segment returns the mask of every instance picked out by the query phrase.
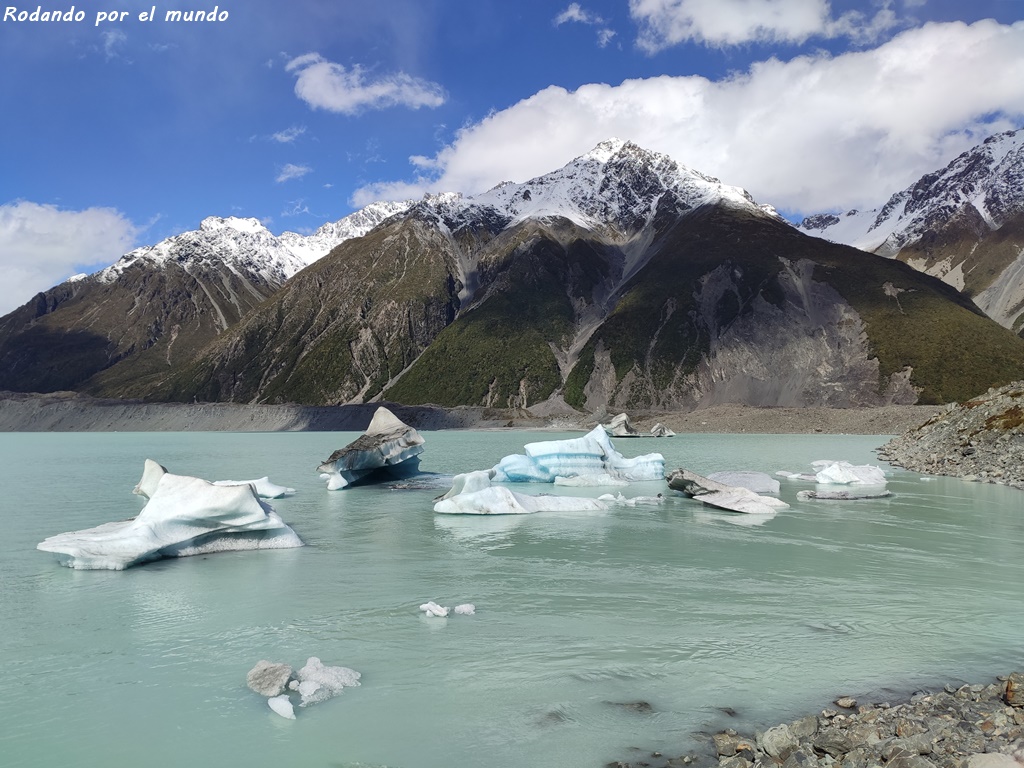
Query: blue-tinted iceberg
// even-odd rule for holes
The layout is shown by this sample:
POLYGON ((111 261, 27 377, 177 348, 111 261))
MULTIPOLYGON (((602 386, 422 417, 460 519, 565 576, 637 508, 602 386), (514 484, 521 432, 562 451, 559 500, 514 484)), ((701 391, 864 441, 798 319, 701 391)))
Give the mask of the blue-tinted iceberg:
POLYGON ((854 465, 846 461, 819 460, 811 463, 815 470, 816 483, 827 484, 885 485, 887 481, 884 472, 880 467, 871 465, 854 465))
POLYGON ((389 410, 382 406, 377 409, 365 433, 348 445, 336 451, 316 469, 326 481, 329 490, 338 490, 354 484, 405 478, 417 474, 419 470, 419 455, 423 450, 424 439, 415 429, 405 424, 389 410))
POLYGON ((536 442, 524 445, 525 454, 506 455, 493 469, 495 482, 534 482, 553 483, 556 477, 568 478, 604 475, 620 481, 638 481, 661 480, 664 475, 664 457, 659 452, 627 459, 614 448, 604 428, 599 426, 583 437, 564 440, 536 442))
POLYGON ((260 500, 250 485, 234 486, 218 486, 198 478, 171 474, 154 461, 147 459, 142 478, 135 491, 149 500, 138 516, 131 520, 108 523, 89 529, 65 533, 48 538, 36 546, 39 550, 58 554, 60 563, 72 568, 122 570, 131 566, 165 557, 178 557, 232 550, 287 548, 302 546, 302 541, 268 504, 260 500))
POLYGON ((537 496, 513 492, 505 487, 492 485, 491 481, 495 474, 493 469, 456 475, 451 489, 434 504, 434 511, 443 514, 507 515, 512 514, 528 514, 538 512, 583 512, 608 510, 608 505, 596 499, 542 494, 537 496))

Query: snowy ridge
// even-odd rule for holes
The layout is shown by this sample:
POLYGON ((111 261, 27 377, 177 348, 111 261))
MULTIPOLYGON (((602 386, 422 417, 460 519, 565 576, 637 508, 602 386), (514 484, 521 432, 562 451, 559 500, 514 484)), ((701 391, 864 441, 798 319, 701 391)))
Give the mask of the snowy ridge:
POLYGON ((287 231, 276 237, 256 218, 208 217, 201 222, 199 229, 170 237, 156 244, 135 249, 124 255, 116 263, 94 275, 101 282, 113 282, 130 266, 139 262, 148 262, 157 267, 173 259, 187 268, 224 264, 230 269, 258 275, 271 284, 280 284, 303 268, 316 261, 342 242, 365 234, 389 217, 404 212, 412 205, 412 201, 375 203, 338 221, 325 224, 309 236, 287 231))
POLYGON ((628 141, 613 138, 600 143, 592 150, 557 170, 522 183, 504 182, 479 195, 444 194, 427 196, 415 207, 452 231, 468 221, 492 220, 500 229, 530 219, 562 217, 588 229, 602 231, 611 226, 626 236, 634 234, 652 222, 659 209, 668 205, 678 214, 708 204, 722 202, 777 216, 771 206, 759 206, 747 192, 679 164, 666 155, 644 149, 628 141))
POLYGON ((990 229, 997 229, 1010 216, 1024 211, 1024 129, 994 135, 976 147, 963 153, 942 169, 926 175, 913 185, 895 194, 879 209, 860 211, 854 210, 840 215, 822 214, 804 219, 799 228, 806 233, 891 257, 906 246, 915 243, 926 231, 949 219, 966 206, 973 207, 990 229))

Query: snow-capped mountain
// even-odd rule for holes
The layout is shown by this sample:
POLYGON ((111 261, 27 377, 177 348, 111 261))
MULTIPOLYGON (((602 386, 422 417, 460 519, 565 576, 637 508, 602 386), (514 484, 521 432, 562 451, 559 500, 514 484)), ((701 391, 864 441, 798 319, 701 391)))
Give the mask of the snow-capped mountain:
POLYGON ((983 390, 1024 367, 1024 341, 983 317, 962 295, 898 262, 804 235, 743 191, 626 141, 608 140, 559 169, 523 183, 504 183, 478 195, 436 194, 410 204, 377 204, 307 237, 291 233, 275 237, 255 219, 209 218, 196 230, 132 252, 107 270, 57 286, 0 321, 0 389, 47 391, 71 388, 99 395, 167 400, 338 404, 386 398, 407 403, 559 408, 677 408, 728 401, 762 405, 874 405, 892 402, 943 402, 983 390))
POLYGON ((747 192, 679 164, 669 156, 647 150, 629 141, 613 138, 600 143, 592 150, 557 170, 522 183, 504 182, 481 194, 471 196, 449 193, 429 196, 415 206, 422 214, 433 213, 448 229, 457 229, 462 223, 476 219, 499 220, 506 228, 530 219, 563 218, 587 229, 629 235, 652 223, 657 211, 670 208, 676 214, 718 202, 753 208, 775 215, 772 206, 759 206, 747 192))
POLYGON ((234 217, 206 217, 198 229, 170 237, 154 245, 137 248, 124 255, 119 261, 96 274, 96 279, 106 283, 114 281, 130 266, 146 262, 156 268, 173 260, 187 269, 191 266, 222 264, 233 271, 257 276, 267 283, 278 286, 297 272, 315 261, 346 240, 364 235, 388 217, 405 211, 412 205, 412 201, 400 202, 377 202, 337 221, 324 224, 311 235, 302 235, 289 230, 276 237, 258 219, 234 217))
POLYGON ((906 189, 893 195, 885 205, 877 209, 810 216, 799 225, 804 232, 906 262, 968 293, 986 313, 1005 326, 1018 329, 1024 324, 1024 241, 1019 232, 1024 214, 1024 129, 997 134, 953 160, 946 167, 926 175, 906 189))

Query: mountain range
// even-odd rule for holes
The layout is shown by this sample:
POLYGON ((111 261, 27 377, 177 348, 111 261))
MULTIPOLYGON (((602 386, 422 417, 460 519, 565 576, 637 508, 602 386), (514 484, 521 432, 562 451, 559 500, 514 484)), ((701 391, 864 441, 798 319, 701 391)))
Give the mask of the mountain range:
MULTIPOLYGON (((913 194, 873 217, 886 225, 884 256, 836 242, 838 225, 866 219, 858 214, 807 219, 799 230, 742 191, 626 141, 609 140, 556 171, 523 183, 504 183, 480 195, 441 194, 415 202, 375 204, 306 238, 290 232, 276 238, 254 219, 205 219, 200 229, 130 253, 106 270, 56 286, 0 320, 0 388, 19 391, 77 390, 96 395, 178 401, 346 403, 385 399, 402 403, 509 407, 673 409, 720 403, 851 406, 960 400, 1024 373, 1024 340, 988 318, 956 287, 916 268, 896 230, 910 232, 913 194)), ((1011 220, 1020 185, 984 208, 991 222, 1011 220)), ((918 246, 946 218, 918 215, 918 246)), ((992 152, 984 183, 1011 153, 992 152)), ((943 191, 933 187, 921 194, 944 200, 943 191)))
POLYGON ((951 161, 946 167, 925 175, 911 186, 893 195, 884 205, 876 209, 808 217, 799 226, 805 232, 906 262, 921 271, 937 276, 972 297, 982 310, 1002 325, 1024 334, 1024 129, 997 134, 951 161))

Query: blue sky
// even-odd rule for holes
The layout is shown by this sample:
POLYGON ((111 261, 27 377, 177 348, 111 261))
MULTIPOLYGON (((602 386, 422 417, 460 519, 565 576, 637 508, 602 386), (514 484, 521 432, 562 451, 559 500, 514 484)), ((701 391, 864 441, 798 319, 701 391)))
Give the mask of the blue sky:
POLYGON ((5 6, 0 29, 0 265, 0 314, 74 273, 105 267, 127 250, 195 227, 207 215, 257 217, 273 231, 309 232, 376 199, 416 198, 433 191, 480 192, 505 179, 520 181, 555 169, 609 136, 624 137, 747 190, 792 218, 825 210, 871 207, 994 132, 1024 126, 1024 0, 902 0, 855 2, 816 0, 503 0, 297 0, 230 0, 216 5, 225 21, 178 23, 163 20, 167 10, 213 9, 214 5, 158 1, 155 21, 138 20, 155 2, 75 3, 86 16, 81 22, 15 21, 19 11, 67 11, 71 4, 41 5, 5 6), (99 11, 129 11, 123 21, 95 21, 99 11))

